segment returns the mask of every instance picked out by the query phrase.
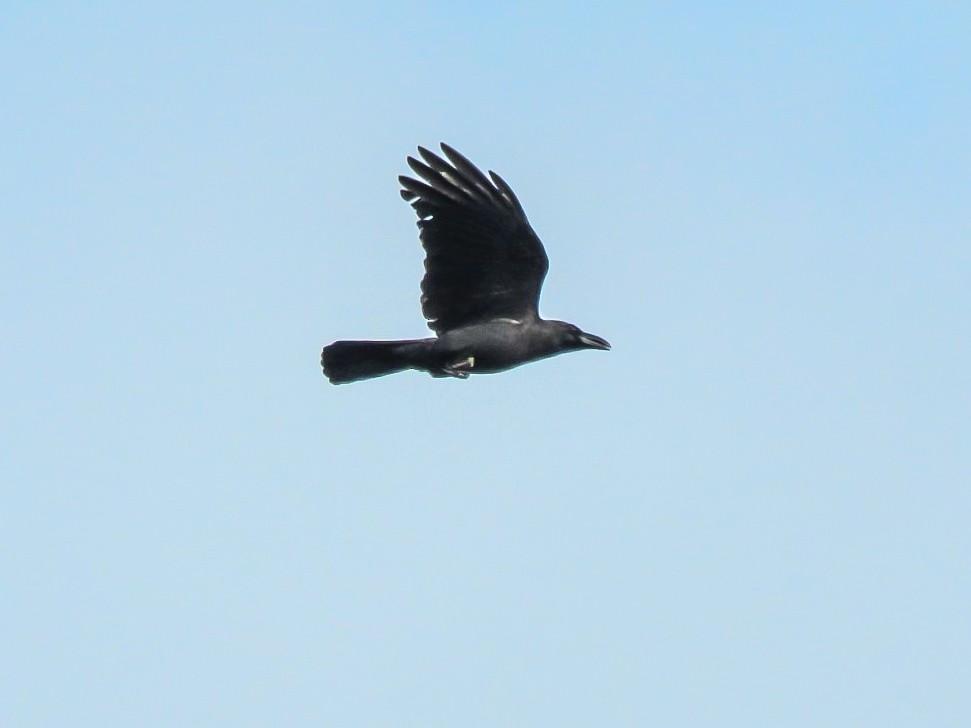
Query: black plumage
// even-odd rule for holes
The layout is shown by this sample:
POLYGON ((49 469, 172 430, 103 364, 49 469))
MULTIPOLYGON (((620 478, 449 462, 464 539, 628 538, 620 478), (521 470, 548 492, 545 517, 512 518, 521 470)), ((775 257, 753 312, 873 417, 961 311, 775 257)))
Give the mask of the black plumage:
POLYGON ((443 158, 419 146, 420 160, 408 156, 407 162, 419 179, 400 175, 401 195, 416 210, 421 241, 426 253, 421 302, 423 314, 438 338, 385 342, 363 341, 339 341, 324 348, 321 361, 326 376, 335 384, 365 379, 411 368, 427 371, 434 376, 466 377, 472 373, 491 373, 564 352, 583 348, 610 349, 605 339, 583 332, 572 324, 539 318, 538 307, 540 293, 549 265, 544 247, 527 220, 523 207, 507 183, 491 170, 488 177, 457 151, 442 142, 443 158))

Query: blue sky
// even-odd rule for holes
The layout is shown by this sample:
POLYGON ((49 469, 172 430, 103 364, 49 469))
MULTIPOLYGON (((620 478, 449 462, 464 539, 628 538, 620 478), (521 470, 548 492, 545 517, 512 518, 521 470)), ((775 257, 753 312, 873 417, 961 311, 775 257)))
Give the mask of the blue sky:
POLYGON ((574 3, 155 4, 12 3, 0 10, 0 239, 3 276, 2 439, 0 724, 15 726, 195 725, 382 726, 966 726, 971 720, 971 469, 969 291, 971 280, 971 14, 966 3, 606 3, 595 11, 574 3), (417 298, 423 262, 411 209, 396 194, 406 154, 444 140, 512 183, 551 257, 542 310, 607 338, 615 349, 560 357, 499 375, 447 382, 412 373, 336 388, 318 370, 319 347, 336 338, 401 338, 425 333, 417 298))

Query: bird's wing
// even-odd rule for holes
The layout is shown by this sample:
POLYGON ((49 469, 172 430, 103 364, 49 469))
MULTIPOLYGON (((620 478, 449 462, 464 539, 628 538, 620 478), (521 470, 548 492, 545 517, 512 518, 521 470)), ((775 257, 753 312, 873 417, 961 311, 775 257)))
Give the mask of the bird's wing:
POLYGON ((429 327, 439 333, 469 324, 498 318, 531 319, 537 316, 540 291, 548 269, 548 258, 541 242, 531 227, 520 203, 507 183, 491 170, 488 177, 461 154, 443 143, 444 159, 424 148, 418 148, 423 161, 409 157, 407 162, 421 180, 400 176, 401 196, 414 207, 419 218, 420 238, 426 253, 421 302, 429 327))

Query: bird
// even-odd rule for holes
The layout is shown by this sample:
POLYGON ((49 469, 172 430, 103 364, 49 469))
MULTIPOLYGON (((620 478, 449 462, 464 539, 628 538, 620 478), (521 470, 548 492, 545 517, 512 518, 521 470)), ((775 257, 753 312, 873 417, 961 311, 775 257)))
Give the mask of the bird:
POLYGON ((549 267, 548 256, 511 187, 495 171, 486 175, 457 150, 442 142, 442 156, 418 146, 419 159, 408 155, 407 163, 417 177, 399 176, 401 197, 414 208, 425 257, 420 301, 422 312, 435 337, 393 341, 339 340, 322 348, 321 363, 325 375, 332 384, 355 382, 410 369, 428 372, 432 377, 466 379, 472 374, 495 373, 558 354, 585 349, 610 350, 608 341, 564 321, 542 319, 538 311, 541 289, 549 267))

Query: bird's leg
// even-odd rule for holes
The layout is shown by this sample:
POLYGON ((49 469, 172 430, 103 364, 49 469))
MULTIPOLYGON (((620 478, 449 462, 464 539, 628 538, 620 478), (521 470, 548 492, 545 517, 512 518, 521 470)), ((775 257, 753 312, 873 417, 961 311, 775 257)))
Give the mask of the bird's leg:
POLYGON ((462 379, 469 378, 470 370, 474 367, 475 359, 473 356, 469 356, 464 359, 455 362, 443 368, 443 370, 447 375, 462 379))

